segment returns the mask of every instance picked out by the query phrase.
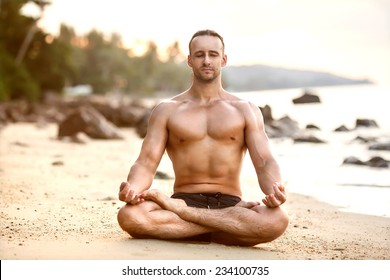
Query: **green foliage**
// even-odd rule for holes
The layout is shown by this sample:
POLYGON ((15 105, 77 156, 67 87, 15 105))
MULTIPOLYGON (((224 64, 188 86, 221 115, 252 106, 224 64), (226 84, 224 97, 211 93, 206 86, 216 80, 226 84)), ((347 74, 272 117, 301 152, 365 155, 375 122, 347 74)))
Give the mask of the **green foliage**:
MULTIPOLYGON (((52 59, 50 55, 53 50, 46 41, 46 35, 36 27, 36 20, 32 18, 21 15, 20 12, 21 7, 29 1, 27 0, 6 0, 1 2, 0 17, 0 33, 1 43, 0 47, 1 69, 2 100, 25 98, 32 101, 40 100, 42 91, 47 89, 46 84, 49 79, 52 84, 58 82, 58 74, 53 69, 56 63, 63 58, 60 54, 56 59, 52 59), (22 52, 24 44, 26 52, 22 52)), ((57 89, 51 85, 50 84, 49 89, 57 89)))
POLYGON ((23 37, 31 23, 30 19, 19 16, 19 9, 28 1, 18 0, 13 1, 9 0, 1 1, 0 20, 0 85, 0 101, 4 101, 24 96, 34 98, 37 92, 37 86, 31 78, 23 65, 18 66, 15 61, 18 51, 18 46, 20 46, 23 41, 23 37))
POLYGON ((91 85, 96 93, 104 93, 111 90, 119 90, 124 88, 123 84, 127 83, 129 58, 126 51, 120 47, 120 37, 117 35, 113 35, 109 41, 104 40, 104 35, 94 30, 89 33, 80 41, 84 41, 86 45, 75 52, 81 59, 84 63, 79 65, 79 72, 78 83, 87 84, 91 85))
POLYGON ((29 73, 23 65, 18 66, 12 57, 2 50, 0 46, 0 62, 1 60, 0 69, 0 101, 6 101, 11 99, 26 98, 29 100, 34 101, 38 100, 39 96, 39 89, 37 84, 31 77, 29 73))
POLYGON ((107 39, 100 31, 93 30, 84 36, 77 36, 72 28, 65 25, 61 26, 59 35, 55 37, 40 30, 35 23, 40 20, 21 15, 20 10, 27 2, 37 2, 33 0, 1 0, 0 5, 0 101, 21 98, 32 100, 41 100, 45 91, 62 92, 63 87, 84 84, 92 85, 94 93, 119 92, 133 94, 152 94, 156 92, 180 92, 189 86, 191 75, 188 66, 182 63, 183 58, 177 41, 167 50, 168 59, 164 61, 158 56, 157 46, 150 41, 146 51, 142 56, 133 56, 131 50, 123 47, 121 37, 117 34, 113 34, 107 39), (22 45, 26 47, 24 53, 22 45))

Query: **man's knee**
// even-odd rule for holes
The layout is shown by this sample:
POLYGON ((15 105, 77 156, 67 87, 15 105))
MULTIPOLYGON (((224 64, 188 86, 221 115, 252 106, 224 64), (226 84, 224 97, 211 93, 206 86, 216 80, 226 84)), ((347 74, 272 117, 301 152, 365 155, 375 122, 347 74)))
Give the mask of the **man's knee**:
POLYGON ((135 238, 142 238, 147 230, 147 220, 143 212, 139 207, 127 204, 120 209, 117 215, 117 219, 119 224, 121 228, 135 238))
POLYGON ((257 212, 259 213, 259 217, 262 221, 258 228, 255 234, 254 239, 258 240, 258 243, 263 243, 272 241, 281 236, 285 231, 289 223, 289 219, 287 214, 279 207, 277 208, 273 208, 259 207, 257 212))
POLYGON ((267 238, 271 241, 274 240, 282 235, 288 227, 289 221, 288 215, 281 208, 277 208, 272 210, 274 211, 272 219, 269 220, 269 229, 267 238))
POLYGON ((289 218, 286 212, 279 208, 278 214, 278 218, 276 224, 276 233, 278 234, 277 237, 281 236, 284 233, 288 226, 289 222, 289 218))

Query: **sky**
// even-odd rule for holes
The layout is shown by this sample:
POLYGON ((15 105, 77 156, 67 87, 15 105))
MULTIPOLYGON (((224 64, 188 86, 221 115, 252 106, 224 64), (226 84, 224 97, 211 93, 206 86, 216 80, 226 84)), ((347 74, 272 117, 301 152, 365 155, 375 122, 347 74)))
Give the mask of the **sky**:
POLYGON ((52 34, 57 34, 61 23, 72 26, 80 36, 94 29, 108 35, 115 32, 120 35, 126 46, 136 51, 147 41, 153 41, 163 50, 177 40, 184 53, 188 54, 187 46, 192 34, 201 29, 214 29, 224 37, 229 65, 239 65, 262 64, 279 67, 327 72, 350 78, 366 78, 376 83, 390 86, 390 0, 235 0, 138 0, 49 0, 52 4, 45 9, 43 17, 39 23, 40 27, 52 34))

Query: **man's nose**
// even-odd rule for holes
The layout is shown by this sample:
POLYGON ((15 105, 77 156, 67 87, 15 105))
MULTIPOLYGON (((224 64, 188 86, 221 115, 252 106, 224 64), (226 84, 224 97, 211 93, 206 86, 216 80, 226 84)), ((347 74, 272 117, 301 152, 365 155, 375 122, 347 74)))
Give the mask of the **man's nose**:
POLYGON ((210 57, 207 55, 205 55, 204 62, 205 65, 210 65, 210 57))

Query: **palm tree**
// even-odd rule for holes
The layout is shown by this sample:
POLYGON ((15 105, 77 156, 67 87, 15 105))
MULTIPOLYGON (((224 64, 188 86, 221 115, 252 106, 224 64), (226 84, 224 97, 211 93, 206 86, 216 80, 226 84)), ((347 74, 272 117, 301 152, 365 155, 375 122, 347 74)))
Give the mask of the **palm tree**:
POLYGON ((32 2, 39 6, 40 11, 40 15, 35 19, 26 36, 22 44, 19 49, 18 53, 15 60, 16 65, 20 65, 22 62, 30 44, 35 34, 39 29, 37 25, 38 21, 43 17, 44 10, 47 5, 51 4, 52 3, 47 1, 41 0, 33 0, 32 2))

